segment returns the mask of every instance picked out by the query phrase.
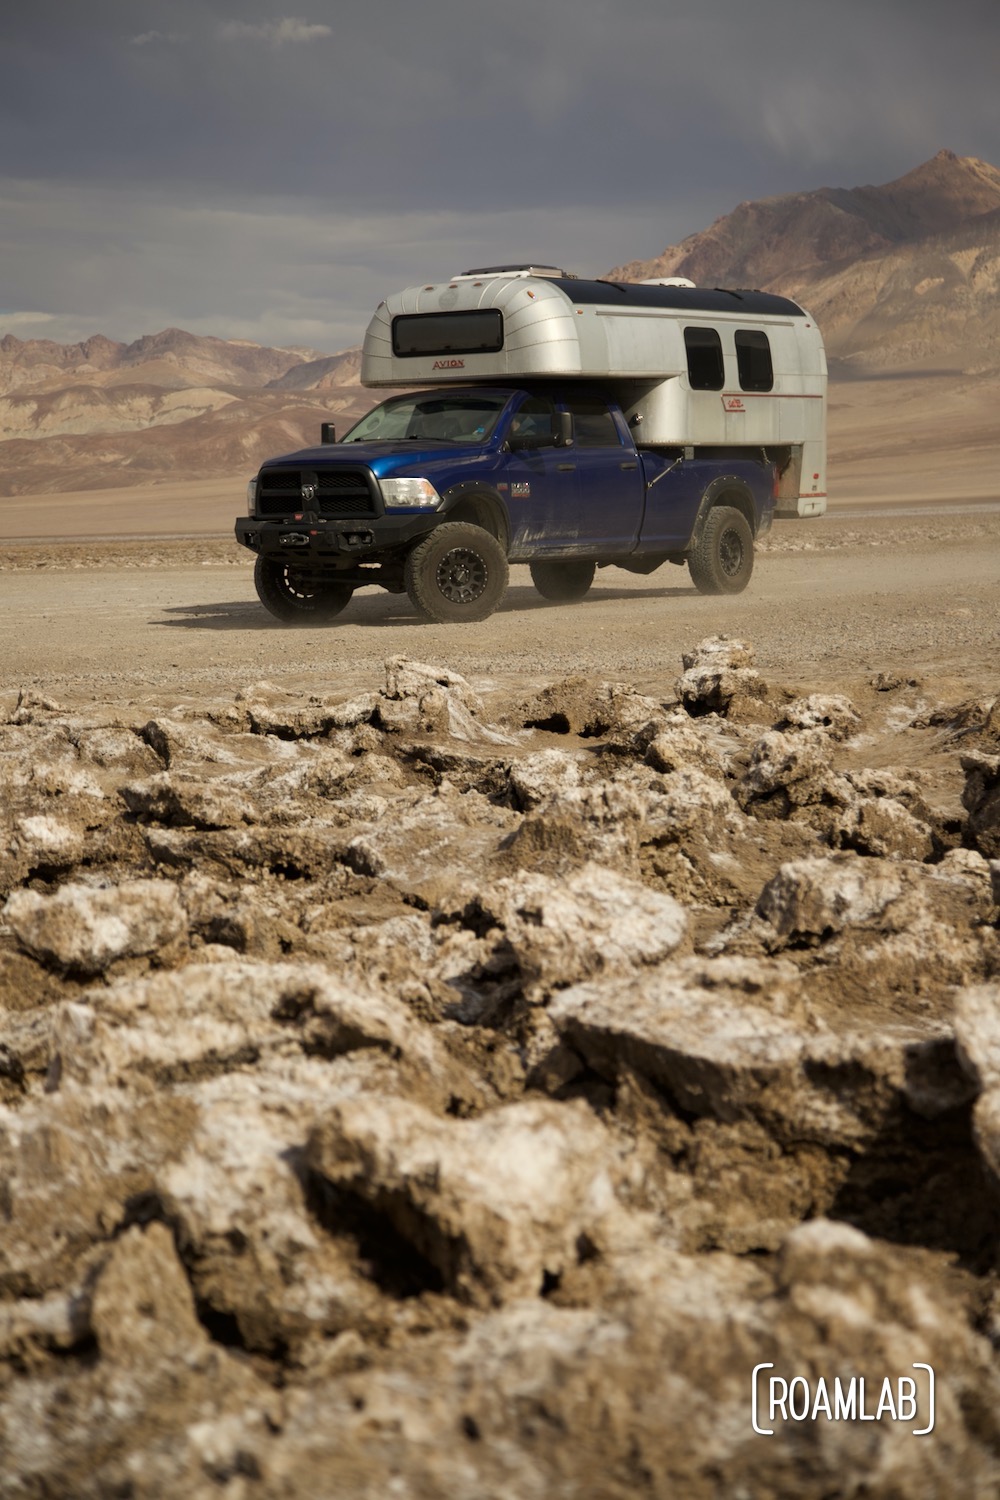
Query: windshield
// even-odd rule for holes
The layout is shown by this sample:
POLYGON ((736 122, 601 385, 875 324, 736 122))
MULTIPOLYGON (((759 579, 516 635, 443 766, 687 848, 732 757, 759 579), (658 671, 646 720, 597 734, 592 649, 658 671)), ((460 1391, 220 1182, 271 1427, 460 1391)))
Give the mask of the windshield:
POLYGON ((471 393, 420 394, 397 397, 383 403, 363 417, 344 437, 343 442, 412 440, 468 444, 486 442, 509 398, 506 393, 471 393))

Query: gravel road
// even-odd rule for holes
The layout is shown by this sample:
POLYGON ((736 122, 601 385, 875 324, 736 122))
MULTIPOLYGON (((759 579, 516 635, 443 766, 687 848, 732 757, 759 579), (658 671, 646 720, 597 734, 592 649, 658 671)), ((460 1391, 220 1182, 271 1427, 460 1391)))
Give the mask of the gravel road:
POLYGON ((668 565, 648 579, 603 569, 586 601, 568 607, 547 603, 534 591, 525 567, 516 567, 501 611, 482 624, 459 628, 418 623, 406 598, 366 589, 334 626, 293 630, 273 622, 255 599, 250 558, 223 539, 14 544, 0 548, 3 607, 0 623, 3 687, 40 686, 65 697, 162 696, 224 690, 264 677, 293 688, 318 683, 326 690, 371 682, 389 655, 402 654, 449 664, 474 678, 522 682, 574 673, 627 679, 648 690, 674 679, 682 648, 715 631, 752 640, 760 667, 777 680, 807 683, 814 675, 828 686, 877 670, 934 673, 974 685, 995 675, 1000 629, 997 597, 1000 514, 940 512, 922 517, 828 517, 818 522, 778 523, 758 557, 754 578, 743 596, 719 599, 697 595, 686 571, 668 565))

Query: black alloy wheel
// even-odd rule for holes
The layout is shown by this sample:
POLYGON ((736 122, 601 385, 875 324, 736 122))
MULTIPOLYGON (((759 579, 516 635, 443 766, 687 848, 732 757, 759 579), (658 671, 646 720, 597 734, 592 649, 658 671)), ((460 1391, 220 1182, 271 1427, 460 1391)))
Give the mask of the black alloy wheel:
POLYGON ((753 535, 750 526, 742 512, 730 506, 719 505, 712 508, 707 516, 699 538, 689 556, 688 562, 691 578, 700 593, 713 595, 740 593, 745 589, 752 574, 754 563, 753 535))
POLYGON ((498 541, 482 527, 462 522, 445 522, 416 544, 407 557, 405 568, 406 590, 414 607, 424 619, 440 623, 476 622, 486 619, 499 605, 507 586, 509 572, 506 556, 498 541))
POLYGON ((258 597, 270 613, 285 624, 308 626, 326 623, 340 614, 351 600, 354 590, 353 585, 338 582, 297 567, 281 558, 260 555, 256 560, 254 578, 258 597))
POLYGON ((489 575, 486 563, 477 550, 454 548, 447 552, 438 564, 436 576, 436 585, 443 598, 456 605, 472 605, 479 599, 487 587, 489 575))

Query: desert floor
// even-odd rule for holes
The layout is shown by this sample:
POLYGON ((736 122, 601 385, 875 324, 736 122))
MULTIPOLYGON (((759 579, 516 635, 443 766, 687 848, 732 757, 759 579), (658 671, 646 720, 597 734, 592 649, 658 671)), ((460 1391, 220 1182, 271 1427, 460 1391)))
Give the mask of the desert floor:
POLYGON ((682 648, 716 630, 752 640, 763 668, 786 679, 845 681, 874 670, 907 668, 970 681, 992 677, 997 645, 996 585, 1000 552, 1000 454, 996 442, 997 379, 931 372, 917 375, 834 380, 830 389, 830 512, 816 521, 775 524, 746 595, 725 601, 697 596, 685 570, 668 566, 647 579, 607 568, 582 606, 552 607, 534 593, 526 568, 514 568, 505 605, 492 620, 465 631, 418 624, 405 599, 367 589, 332 628, 290 631, 269 619, 255 599, 250 558, 230 540, 248 476, 8 498, 0 502, 1 680, 6 686, 49 684, 63 692, 154 691, 170 695, 265 677, 328 691, 366 683, 388 655, 402 653, 442 661, 478 676, 529 680, 575 672, 627 678, 654 692, 673 681, 682 648))
POLYGON ((967 441, 932 451, 912 441, 873 460, 886 406, 868 405, 860 382, 841 390, 860 438, 835 471, 836 505, 820 521, 775 523, 743 596, 702 598, 679 567, 643 579, 607 568, 581 604, 549 605, 517 566, 501 610, 461 629, 419 623, 406 599, 367 589, 332 626, 289 629, 256 601, 251 559, 227 536, 240 488, 209 483, 2 501, 0 509, 0 1018, 0 1363, 0 1496, 311 1500, 316 1496, 547 1500, 861 1495, 908 1500, 1000 1493, 1000 1201, 1000 752, 997 468, 967 441), (750 1428, 752 1371, 761 1360, 783 1376, 893 1378, 932 1365, 939 1393, 934 1435, 915 1440, 908 1422, 788 1422, 771 1442, 750 1428))
POLYGON ((685 569, 667 566, 648 578, 602 569, 587 600, 572 606, 549 605, 533 590, 526 567, 514 567, 505 604, 489 621, 468 628, 428 625, 417 621, 405 597, 365 589, 334 625, 291 630, 270 619, 255 597, 250 556, 226 539, 14 543, 0 548, 4 608, 0 617, 0 680, 6 688, 32 686, 72 699, 123 695, 168 701, 203 691, 233 690, 263 676, 285 686, 348 692, 371 683, 387 657, 402 654, 449 665, 479 681, 531 682, 575 673, 625 679, 652 693, 669 687, 680 668, 681 651, 717 631, 752 641, 760 668, 783 682, 851 688, 881 669, 949 678, 973 691, 994 681, 1000 633, 996 594, 1000 538, 1000 506, 985 502, 980 509, 912 507, 775 524, 744 595, 723 599, 698 596, 685 569))

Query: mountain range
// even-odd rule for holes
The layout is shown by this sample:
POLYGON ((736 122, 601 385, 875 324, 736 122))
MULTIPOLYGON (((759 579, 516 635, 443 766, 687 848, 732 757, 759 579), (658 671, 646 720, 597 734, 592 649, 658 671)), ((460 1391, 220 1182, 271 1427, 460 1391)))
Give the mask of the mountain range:
MULTIPOLYGON (((892 183, 846 189, 828 187, 743 203, 704 230, 648 259, 630 261, 605 274, 610 281, 685 276, 702 286, 757 287, 790 295, 809 309, 824 332, 833 378, 948 374, 983 383, 1000 378, 1000 171, 985 162, 945 150, 892 183)), ((78 344, 0 337, 0 495, 83 490, 232 475, 236 489, 266 456, 314 441, 321 421, 333 418, 342 432, 373 403, 359 382, 360 351, 356 348, 329 355, 313 349, 278 349, 169 329, 125 344, 98 335, 78 344)))
POLYGON ((811 311, 823 331, 829 356, 857 370, 880 371, 948 366, 970 373, 1000 370, 1000 171, 985 162, 945 150, 893 183, 849 189, 824 188, 744 203, 706 229, 646 260, 631 261, 606 273, 609 280, 639 280, 682 275, 701 285, 757 288, 788 294, 811 311))
POLYGON ((355 349, 328 356, 313 350, 278 349, 169 330, 124 345, 98 335, 80 344, 62 345, 46 340, 21 341, 9 335, 0 340, 0 495, 82 490, 232 474, 235 481, 254 472, 263 458, 316 440, 320 421, 338 419, 342 431, 373 404, 359 380, 360 352, 355 349))

